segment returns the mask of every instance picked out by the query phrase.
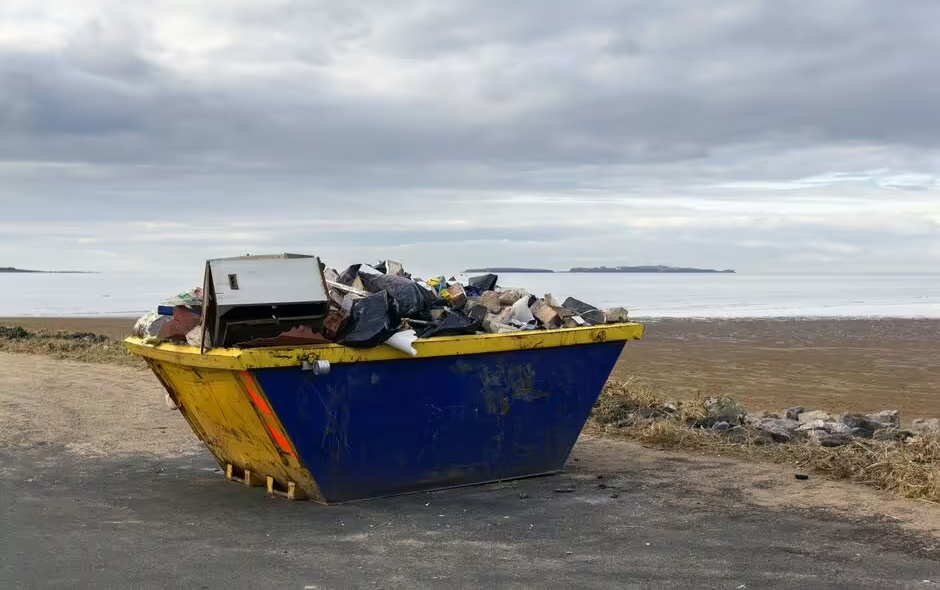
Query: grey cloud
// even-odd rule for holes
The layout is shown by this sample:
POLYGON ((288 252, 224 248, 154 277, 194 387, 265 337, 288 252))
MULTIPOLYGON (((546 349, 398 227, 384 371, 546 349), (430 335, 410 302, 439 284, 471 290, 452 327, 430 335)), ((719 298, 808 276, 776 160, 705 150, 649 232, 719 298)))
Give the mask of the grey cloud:
MULTIPOLYGON (((189 3, 163 0, 149 13, 116 4, 73 27, 53 51, 51 44, 0 48, 0 201, 8 218, 25 222, 84 219, 93 224, 151 219, 167 211, 194 217, 216 215, 227 221, 299 218, 339 207, 346 219, 388 220, 389 228, 268 232, 261 236, 273 246, 328 238, 347 247, 396 247, 481 241, 476 253, 505 253, 521 243, 519 256, 556 255, 567 264, 631 262, 641 249, 654 249, 674 264, 709 264, 704 257, 727 258, 732 267, 774 252, 775 265, 826 250, 813 235, 824 234, 837 245, 828 256, 877 256, 876 239, 899 259, 938 235, 935 222, 911 225, 935 191, 940 149, 933 120, 940 84, 930 60, 940 47, 934 31, 940 8, 933 0, 831 2, 731 0, 709 3, 588 0, 583 2, 422 0, 394 6, 376 0, 344 3, 292 0, 189 3), (911 207, 885 216, 911 233, 870 227, 873 214, 857 215, 865 227, 841 228, 831 211, 888 197, 911 207), (206 30, 206 43, 192 43, 160 18, 185 13, 206 30), (466 219, 466 227, 393 227, 402 219, 466 219), (626 223, 647 216, 648 226, 626 223)), ((257 246, 257 242, 212 230, 184 242, 191 245, 257 246)))

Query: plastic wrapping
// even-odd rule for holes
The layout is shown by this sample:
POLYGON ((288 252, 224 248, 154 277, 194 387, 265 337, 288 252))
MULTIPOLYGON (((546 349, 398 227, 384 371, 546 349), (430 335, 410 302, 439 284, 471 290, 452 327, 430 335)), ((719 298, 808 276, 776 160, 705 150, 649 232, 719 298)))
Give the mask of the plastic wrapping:
POLYGON ((498 279, 498 275, 494 274, 488 274, 479 276, 468 278, 468 286, 479 290, 481 292, 490 291, 495 290, 498 279))
POLYGON ((337 340, 339 344, 355 348, 370 348, 385 342, 394 335, 401 321, 396 301, 388 291, 382 291, 373 295, 357 300, 353 305, 349 316, 340 331, 337 340))
POLYGON ((475 334, 482 330, 482 320, 471 318, 458 310, 454 310, 448 315, 436 326, 431 326, 421 334, 421 338, 429 338, 445 336, 453 336, 475 334))
POLYGON ((397 276, 360 273, 359 277, 367 291, 374 293, 385 291, 395 300, 400 317, 426 321, 431 319, 430 310, 434 295, 411 280, 406 278, 397 276))

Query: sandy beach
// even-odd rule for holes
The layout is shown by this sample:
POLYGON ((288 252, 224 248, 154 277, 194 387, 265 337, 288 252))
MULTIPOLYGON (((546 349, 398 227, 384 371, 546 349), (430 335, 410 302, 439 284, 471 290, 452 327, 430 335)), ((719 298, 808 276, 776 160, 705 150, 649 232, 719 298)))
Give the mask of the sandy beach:
MULTIPOLYGON (((698 391, 703 395, 728 394, 755 410, 779 410, 795 405, 835 412, 849 411, 862 412, 897 409, 906 423, 917 417, 940 417, 940 320, 897 319, 727 320, 674 320, 644 321, 647 328, 645 339, 629 344, 613 374, 614 378, 634 378, 682 399, 698 391)), ((34 330, 65 330, 103 334, 119 340, 130 333, 135 318, 0 318, 0 325, 17 325, 34 330)))

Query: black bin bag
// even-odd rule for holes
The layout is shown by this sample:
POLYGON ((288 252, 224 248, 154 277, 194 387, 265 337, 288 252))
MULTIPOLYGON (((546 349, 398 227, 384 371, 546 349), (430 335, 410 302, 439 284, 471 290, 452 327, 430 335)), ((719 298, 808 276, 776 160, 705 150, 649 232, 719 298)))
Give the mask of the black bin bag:
POLYGON ((475 334, 482 329, 482 319, 476 319, 468 316, 457 310, 453 310, 437 326, 431 326, 426 330, 420 334, 420 338, 430 338, 446 336, 470 335, 475 334))
POLYGON ((410 279, 397 276, 359 273, 359 277, 367 291, 374 293, 385 290, 397 303, 399 317, 425 321, 429 321, 431 317, 430 313, 431 305, 435 297, 431 291, 422 287, 410 279))
POLYGON ((367 297, 356 300, 337 337, 336 342, 342 345, 354 348, 371 348, 383 343, 396 333, 401 322, 395 299, 386 290, 367 297))

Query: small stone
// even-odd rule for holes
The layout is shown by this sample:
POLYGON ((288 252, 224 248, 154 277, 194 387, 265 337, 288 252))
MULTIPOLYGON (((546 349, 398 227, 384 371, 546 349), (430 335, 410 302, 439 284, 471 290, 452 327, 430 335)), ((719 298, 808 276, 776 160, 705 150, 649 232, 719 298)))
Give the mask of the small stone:
POLYGON ((888 428, 892 425, 880 421, 870 420, 867 416, 859 414, 844 414, 842 418, 843 424, 850 428, 852 433, 856 436, 864 438, 872 438, 875 432, 882 429, 888 428))
POLYGON ((911 431, 920 434, 940 434, 940 419, 934 418, 925 419, 921 418, 922 419, 916 419, 912 421, 911 431))
POLYGON ((823 431, 828 433, 851 434, 852 429, 844 424, 839 422, 819 420, 815 420, 813 421, 804 423, 799 426, 798 430, 806 432, 817 431, 823 431))
POLYGON ((898 410, 884 410, 880 412, 866 415, 866 418, 871 421, 883 423, 888 426, 899 427, 900 425, 900 416, 898 410))
POLYGON ((629 314, 627 310, 621 307, 612 308, 604 309, 603 312, 606 317, 607 323, 624 323, 629 322, 629 314))
POLYGON ((773 442, 785 443, 790 441, 799 436, 800 425, 798 421, 783 419, 766 418, 753 425, 760 432, 765 433, 770 437, 773 442))
POLYGON ((663 403, 660 407, 661 410, 668 413, 674 413, 678 411, 678 403, 673 401, 663 403))
POLYGON ((500 312, 500 305, 499 294, 493 291, 487 291, 482 294, 479 302, 487 307, 488 311, 495 314, 500 312))
POLYGON ((557 312, 543 300, 538 300, 531 308, 531 312, 534 317, 538 319, 541 324, 547 328, 552 329, 560 327, 562 323, 557 312))
POLYGON ((798 420, 800 415, 805 412, 805 408, 802 406, 795 406, 786 410, 785 417, 789 420, 798 420))
POLYGON ((800 413, 797 420, 802 423, 812 422, 817 420, 826 421, 833 421, 834 417, 830 414, 820 410, 800 413))
POLYGON ((715 418, 718 422, 723 421, 736 424, 740 423, 742 417, 746 415, 745 409, 733 399, 727 396, 721 396, 712 400, 707 404, 709 417, 715 418))
POLYGON ((606 484, 602 483, 600 484, 598 484, 597 487, 599 489, 607 489, 608 487, 606 484))
POLYGON ((741 426, 735 426, 726 432, 728 438, 731 442, 740 444, 747 442, 749 438, 748 431, 745 427, 741 426))
POLYGON ((798 480, 804 480, 804 481, 809 479, 809 475, 803 474, 795 474, 795 478, 798 480))
POLYGON ((754 412, 748 412, 743 419, 743 423, 746 425, 754 425, 765 419, 769 418, 770 416, 763 412, 758 413, 754 412))
POLYGON ((716 423, 712 426, 712 430, 716 432, 724 432, 729 430, 733 427, 726 421, 721 421, 716 423))
POLYGON ((617 493, 614 493, 610 494, 610 496, 611 499, 615 499, 619 498, 620 495, 617 493))

